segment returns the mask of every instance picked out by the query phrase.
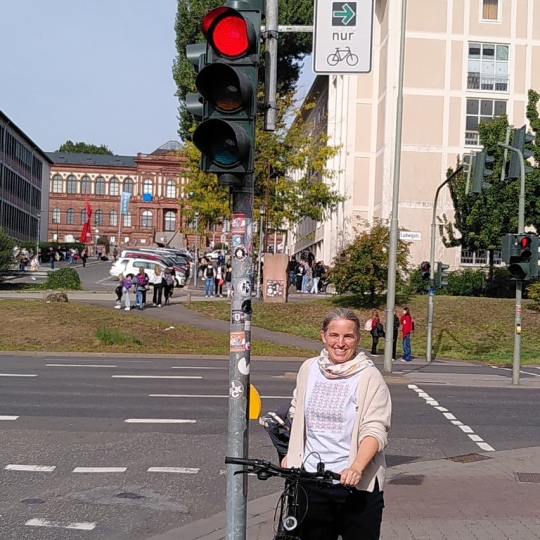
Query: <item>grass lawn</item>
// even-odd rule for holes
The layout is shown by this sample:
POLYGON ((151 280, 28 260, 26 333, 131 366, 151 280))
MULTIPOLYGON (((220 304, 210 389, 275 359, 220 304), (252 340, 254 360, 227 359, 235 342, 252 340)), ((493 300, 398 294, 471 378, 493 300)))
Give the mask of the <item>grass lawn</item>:
MULTIPOLYGON (((134 316, 123 311, 115 311, 73 302, 48 304, 42 300, 0 300, 0 322, 2 330, 0 334, 0 351, 80 352, 125 353, 221 355, 229 356, 229 335, 175 325, 173 330, 170 323, 134 316)), ((251 355, 288 356, 310 357, 313 353, 302 349, 255 341, 252 345, 251 355)))
MULTIPOLYGON (((434 305, 433 356, 437 358, 484 361, 501 365, 512 363, 513 352, 515 300, 509 299, 435 296, 434 305)), ((357 312, 363 325, 371 313, 371 309, 355 307, 355 297, 344 296, 311 301, 282 304, 253 302, 253 326, 315 339, 319 339, 319 329, 325 314, 334 307, 350 307, 357 312)), ((540 312, 529 309, 533 302, 526 300, 523 302, 521 355, 522 363, 540 364, 540 312)), ((428 296, 414 296, 398 306, 409 305, 416 328, 412 341, 413 356, 425 356, 426 347, 427 314, 428 296)), ((185 306, 203 315, 224 320, 229 318, 229 304, 216 302, 196 302, 185 306)), ((370 349, 372 337, 363 331, 361 341, 361 347, 370 349)), ((385 308, 383 304, 379 309, 381 317, 385 319, 385 308)), ((383 348, 384 343, 381 339, 378 347, 383 348)), ((399 341, 398 352, 402 348, 399 341)))

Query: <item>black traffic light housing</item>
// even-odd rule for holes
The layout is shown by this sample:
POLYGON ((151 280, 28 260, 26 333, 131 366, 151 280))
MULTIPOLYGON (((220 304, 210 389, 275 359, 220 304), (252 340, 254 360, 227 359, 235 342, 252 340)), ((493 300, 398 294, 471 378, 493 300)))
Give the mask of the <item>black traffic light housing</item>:
POLYGON ((426 281, 430 279, 431 264, 427 261, 423 261, 420 266, 421 275, 421 279, 426 281))
POLYGON ((488 168, 486 167, 494 162, 494 158, 488 155, 486 150, 482 150, 481 152, 476 153, 473 176, 473 180, 471 192, 475 194, 479 194, 483 191, 491 187, 491 184, 484 182, 484 178, 491 176, 493 172, 492 168, 488 168))
POLYGON ((441 262, 437 262, 436 281, 436 288, 440 289, 448 285, 448 281, 446 279, 449 274, 445 271, 449 269, 449 265, 445 264, 441 262))
MULTIPOLYGON (((525 147, 535 140, 535 136, 526 132, 526 126, 522 126, 521 128, 513 130, 513 138, 511 146, 521 151, 525 162, 525 173, 532 171, 532 167, 528 166, 526 160, 534 155, 534 152, 525 147)), ((516 152, 511 152, 510 162, 508 172, 508 178, 512 179, 521 178, 521 168, 519 156, 516 152)))
POLYGON ((508 270, 514 280, 525 281, 538 276, 538 264, 539 258, 538 253, 538 249, 540 245, 540 238, 534 234, 530 233, 524 233, 522 234, 507 234, 502 239, 502 259, 507 265, 508 270))

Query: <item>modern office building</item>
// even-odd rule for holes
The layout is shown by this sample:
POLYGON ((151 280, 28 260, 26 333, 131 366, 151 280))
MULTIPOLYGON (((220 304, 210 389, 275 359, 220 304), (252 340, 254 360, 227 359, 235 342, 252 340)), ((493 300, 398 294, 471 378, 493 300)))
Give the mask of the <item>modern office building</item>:
POLYGON ((47 239, 49 169, 51 162, 47 155, 8 117, 0 110, 0 226, 4 232, 18 241, 32 241, 43 240, 47 239))
MULTIPOLYGON (((505 112, 515 128, 526 124, 527 93, 530 88, 540 90, 540 1, 534 0, 408 0, 404 81, 404 100, 399 209, 399 225, 415 233, 416 240, 411 242, 411 260, 415 264, 429 257, 430 225, 436 188, 445 179, 448 167, 455 167, 458 156, 479 148, 478 123, 505 112)), ((376 0, 374 17, 373 68, 371 74, 318 76, 314 84, 326 117, 322 121, 314 110, 313 122, 324 121, 333 143, 343 146, 331 165, 339 173, 334 185, 348 198, 325 223, 303 222, 289 237, 288 250, 292 255, 309 246, 318 258, 328 262, 350 241, 359 217, 371 222, 376 218, 388 219, 391 214, 396 127, 402 0, 376 0)), ((459 248, 447 249, 437 238, 436 259, 456 266, 486 262, 486 254, 462 252, 459 248)), ((453 218, 453 207, 448 190, 442 189, 436 214, 453 218)))

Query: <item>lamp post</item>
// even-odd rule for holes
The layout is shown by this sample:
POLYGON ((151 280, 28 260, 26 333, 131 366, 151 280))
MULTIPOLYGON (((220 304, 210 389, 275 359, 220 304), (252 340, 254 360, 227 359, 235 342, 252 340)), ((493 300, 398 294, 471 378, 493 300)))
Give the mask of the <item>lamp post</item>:
POLYGON ((199 211, 195 209, 195 215, 194 213, 195 219, 195 258, 194 265, 195 269, 194 274, 194 284, 196 288, 197 286, 198 268, 198 229, 199 211))
POLYGON ((256 298, 260 300, 262 298, 261 277, 261 271, 262 257, 264 241, 264 235, 263 224, 265 213, 265 205, 261 204, 260 209, 260 216, 259 239, 259 247, 258 262, 257 285, 257 289, 256 298))
POLYGON ((41 212, 37 212, 37 229, 36 248, 35 255, 37 259, 39 264, 41 264, 40 258, 38 253, 39 251, 40 236, 41 228, 41 212))
POLYGON ((94 253, 97 259, 97 241, 99 237, 98 235, 99 231, 99 229, 95 228, 94 230, 95 234, 94 251, 94 253))

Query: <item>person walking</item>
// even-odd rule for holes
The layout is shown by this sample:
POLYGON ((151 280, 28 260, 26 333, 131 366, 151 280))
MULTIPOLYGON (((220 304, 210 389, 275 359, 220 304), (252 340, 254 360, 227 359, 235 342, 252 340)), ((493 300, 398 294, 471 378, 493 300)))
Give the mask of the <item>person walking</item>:
POLYGON ((162 307, 163 280, 163 276, 161 268, 159 265, 155 265, 154 270, 154 277, 152 281, 153 287, 153 306, 162 307))
POLYGON ((398 315, 397 314, 396 310, 394 310, 393 323, 393 347, 392 360, 396 360, 396 356, 397 356, 396 352, 398 336, 399 332, 400 324, 400 319, 398 315))
POLYGON ((55 266, 54 267, 55 261, 55 252, 53 247, 51 247, 50 246, 48 255, 49 255, 50 268, 54 270, 55 266))
POLYGON ((338 308, 328 313, 322 322, 321 336, 324 346, 321 354, 304 362, 299 370, 289 413, 292 423, 287 454, 282 461, 282 466, 302 468, 309 472, 315 472, 321 461, 327 470, 340 474, 339 483, 332 486, 320 486, 308 481, 300 480, 302 488, 299 492, 297 515, 303 517, 294 535, 304 540, 335 540, 340 536, 345 539, 379 540, 384 504, 383 492, 386 470, 384 450, 388 443, 392 408, 390 393, 381 373, 364 353, 357 350, 360 339, 360 322, 353 310, 338 308))
POLYGON ((113 257, 115 263, 117 260, 118 254, 118 250, 116 246, 115 247, 113 250, 113 257))
POLYGON ((380 321, 379 314, 378 310, 373 310, 372 313, 371 331, 370 331, 372 339, 371 356, 378 357, 377 350, 377 346, 379 341, 379 337, 383 337, 384 336, 379 336, 382 325, 380 321))
POLYGON ((83 264, 83 268, 87 266, 86 265, 88 257, 88 251, 86 247, 81 251, 80 256, 81 259, 83 264))
POLYGON ((296 286, 296 275, 298 264, 298 263, 295 256, 292 256, 291 260, 289 261, 288 266, 289 285, 292 286, 296 286))
POLYGON ((225 277, 225 281, 227 292, 227 299, 231 298, 232 294, 232 266, 230 261, 226 263, 225 277))
POLYGON ((132 284, 133 274, 129 274, 123 278, 121 282, 122 290, 122 295, 124 299, 124 308, 126 311, 130 311, 131 307, 130 295, 130 291, 132 284))
POLYGON ((413 325, 412 320, 410 313, 410 309, 404 306, 402 314, 400 318, 400 323, 402 332, 403 354, 401 361, 406 362, 411 362, 411 349, 410 336, 413 329, 413 325))
POLYGON ((301 292, 305 294, 309 293, 308 292, 308 286, 311 275, 311 269, 308 264, 305 260, 300 264, 303 268, 302 277, 301 288, 301 292))
POLYGON ((215 296, 218 297, 223 297, 224 270, 224 266, 218 262, 216 269, 215 278, 215 296))
POLYGON ((321 278, 324 273, 324 267, 322 261, 318 261, 315 265, 312 271, 312 285, 310 293, 314 294, 318 294, 319 290, 319 283, 321 278))
POLYGON ((148 276, 146 274, 143 267, 140 267, 137 275, 135 284, 136 286, 136 304, 142 311, 146 306, 146 298, 147 286, 149 282, 148 276))
POLYGON ((213 297, 214 287, 214 274, 215 274, 213 266, 211 264, 207 264, 203 276, 205 280, 205 297, 213 297))
POLYGON ((170 268, 166 268, 163 274, 163 281, 164 303, 166 305, 170 305, 170 298, 172 297, 174 288, 174 277, 172 273, 170 268))

